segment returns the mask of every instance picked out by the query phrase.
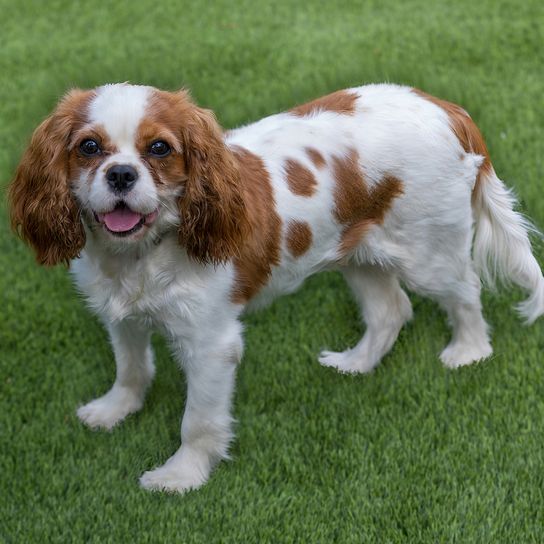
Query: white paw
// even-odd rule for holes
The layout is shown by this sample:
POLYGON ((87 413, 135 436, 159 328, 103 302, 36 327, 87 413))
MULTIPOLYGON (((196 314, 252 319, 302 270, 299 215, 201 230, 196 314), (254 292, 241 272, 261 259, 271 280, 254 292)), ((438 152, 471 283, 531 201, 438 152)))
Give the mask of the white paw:
POLYGON ((200 457, 182 448, 162 466, 151 471, 147 471, 141 476, 140 481, 141 486, 149 490, 183 493, 200 487, 207 481, 210 471, 209 465, 206 457, 200 457))
POLYGON ((153 491, 164 491, 169 492, 184 493, 190 490, 199 488, 207 481, 199 475, 180 474, 163 466, 153 470, 144 472, 140 479, 140 483, 143 488, 153 491))
POLYGON ((114 387, 107 394, 88 403, 77 410, 77 415, 82 422, 92 428, 104 428, 110 430, 118 423, 122 421, 126 416, 141 409, 144 401, 130 389, 118 387, 114 387))
POLYGON ((347 350, 343 352, 322 351, 318 359, 323 366, 332 367, 343 373, 368 373, 375 367, 377 363, 372 363, 364 356, 354 350, 347 350))
POLYGON ((480 345, 469 344, 459 342, 449 344, 443 351, 440 356, 442 363, 449 368, 457 368, 461 366, 465 366, 484 359, 488 357, 492 354, 492 347, 488 342, 484 342, 480 345))

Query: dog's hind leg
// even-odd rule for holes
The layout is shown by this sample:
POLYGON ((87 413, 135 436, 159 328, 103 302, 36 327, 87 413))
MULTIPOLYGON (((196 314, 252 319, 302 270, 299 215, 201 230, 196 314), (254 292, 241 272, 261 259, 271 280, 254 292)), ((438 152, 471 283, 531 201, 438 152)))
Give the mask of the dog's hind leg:
POLYGON ((413 252, 417 257, 410 266, 404 268, 403 279, 409 288, 420 294, 434 299, 446 310, 453 333, 450 343, 441 353, 440 357, 445 366, 452 368, 469 364, 487 357, 492 353, 488 335, 488 327, 483 317, 480 299, 480 280, 474 269, 470 254, 471 229, 458 227, 457 231, 450 230, 451 234, 432 246, 432 251, 420 244, 418 255, 415 247, 413 252))
POLYGON ((391 349, 403 324, 413 316, 410 302, 406 294, 400 286, 397 277, 377 266, 367 265, 360 266, 353 264, 342 270, 345 277, 360 305, 362 316, 367 328, 363 337, 355 347, 342 352, 333 352, 325 351, 320 354, 319 361, 323 365, 337 368, 340 372, 362 373, 371 371, 380 361, 383 356, 391 349))
POLYGON ((446 367, 454 368, 484 359, 491 355, 492 351, 488 336, 488 327, 482 315, 480 297, 480 279, 474 271, 472 265, 468 264, 466 269, 461 278, 452 278, 448 290, 435 297, 446 310, 453 333, 451 341, 441 354, 440 358, 446 367))
POLYGON ((459 286, 465 290, 463 297, 454 297, 446 295, 438 298, 442 306, 446 309, 453 332, 452 340, 440 355, 440 359, 446 367, 455 368, 489 357, 493 351, 489 342, 486 323, 483 317, 479 293, 479 277, 471 271, 472 278, 459 286))

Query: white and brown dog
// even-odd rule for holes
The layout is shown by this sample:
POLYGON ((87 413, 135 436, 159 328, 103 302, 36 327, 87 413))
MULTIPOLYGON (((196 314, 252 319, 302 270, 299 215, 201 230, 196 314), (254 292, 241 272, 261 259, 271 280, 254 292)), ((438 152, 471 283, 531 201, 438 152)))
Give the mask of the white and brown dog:
POLYGON ((232 434, 231 403, 237 366, 243 351, 242 327, 238 319, 245 308, 259 306, 280 294, 294 292, 309 275, 324 269, 341 270, 359 302, 367 330, 357 346, 341 353, 323 352, 318 361, 343 372, 369 372, 391 348, 402 326, 412 316, 411 303, 399 284, 438 301, 447 312, 454 333, 440 357, 445 366, 456 367, 489 357, 492 351, 480 303, 480 278, 491 280, 496 276, 515 282, 531 294, 519 307, 521 315, 530 323, 544 312, 544 280, 526 233, 532 226, 512 208, 516 200, 496 175, 479 130, 464 109, 411 88, 392 85, 370 85, 341 91, 224 134, 210 111, 197 107, 185 91, 171 93, 144 86, 113 84, 88 91, 74 90, 64 97, 53 114, 37 128, 10 187, 12 224, 35 249, 40 264, 70 263, 76 284, 109 329, 118 373, 111 391, 77 410, 79 418, 89 426, 109 429, 140 408, 155 373, 150 335, 155 326, 166 336, 176 359, 186 372, 188 391, 181 431, 182 446, 164 465, 141 476, 144 488, 183 491, 204 484, 217 461, 226 457, 232 434))

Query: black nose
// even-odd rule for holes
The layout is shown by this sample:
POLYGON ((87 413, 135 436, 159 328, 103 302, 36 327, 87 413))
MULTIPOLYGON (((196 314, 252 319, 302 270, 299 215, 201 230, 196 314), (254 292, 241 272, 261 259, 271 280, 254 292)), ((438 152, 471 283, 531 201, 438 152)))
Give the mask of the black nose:
POLYGON ((109 168, 106 173, 106 178, 109 186, 115 193, 123 193, 129 191, 135 183, 138 177, 138 174, 135 168, 129 165, 123 164, 119 165, 115 165, 109 168))

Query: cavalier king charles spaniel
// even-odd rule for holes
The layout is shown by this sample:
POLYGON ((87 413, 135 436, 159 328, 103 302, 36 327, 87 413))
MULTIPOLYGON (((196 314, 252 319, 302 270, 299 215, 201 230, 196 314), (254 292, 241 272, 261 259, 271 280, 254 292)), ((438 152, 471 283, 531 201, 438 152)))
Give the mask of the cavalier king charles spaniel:
POLYGON ((487 358, 492 351, 480 301, 480 280, 509 279, 531 294, 518 310, 529 324, 544 312, 544 280, 527 236, 533 226, 514 209, 515 197, 496 175, 480 131, 462 108, 414 89, 390 84, 370 85, 340 91, 235 130, 223 132, 211 111, 196 106, 186 91, 167 92, 146 86, 111 84, 91 90, 71 90, 35 132, 10 186, 12 226, 34 249, 40 264, 69 263, 76 285, 108 329, 116 361, 116 380, 108 393, 77 409, 78 418, 90 427, 110 429, 141 407, 154 375, 151 331, 157 328, 168 339, 173 355, 187 376, 187 400, 181 427, 181 447, 163 466, 144 473, 139 481, 144 488, 182 492, 205 484, 217 462, 227 457, 233 422, 231 408, 236 369, 243 352, 241 312, 262 305, 281 294, 294 292, 310 274, 327 269, 341 270, 360 305, 366 331, 357 346, 342 352, 323 351, 318 362, 346 373, 369 373, 392 347, 402 326, 413 316, 410 301, 401 285, 437 301, 448 314, 453 337, 439 357, 450 369, 487 358))

